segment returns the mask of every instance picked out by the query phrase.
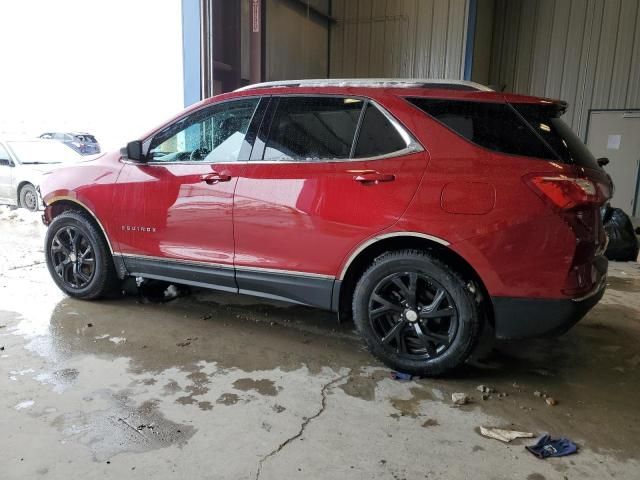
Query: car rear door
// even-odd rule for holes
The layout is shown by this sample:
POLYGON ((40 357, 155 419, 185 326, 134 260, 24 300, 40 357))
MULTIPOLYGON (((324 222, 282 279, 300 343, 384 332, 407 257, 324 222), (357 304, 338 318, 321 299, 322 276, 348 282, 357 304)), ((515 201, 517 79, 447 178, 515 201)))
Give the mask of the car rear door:
POLYGON ((259 98, 245 98, 220 103, 197 111, 160 131, 150 141, 146 163, 127 163, 119 178, 115 198, 120 227, 117 240, 129 272, 153 278, 169 277, 186 281, 193 284, 214 285, 221 289, 236 291, 233 268, 234 245, 232 216, 233 196, 237 181, 245 167, 251 148, 246 139, 246 134, 254 115, 258 115, 259 98))
POLYGON ((238 181, 234 201, 234 220, 236 280, 241 293, 254 293, 329 308, 334 279, 343 260, 357 246, 394 223, 406 208, 418 185, 427 163, 427 154, 389 113, 373 102, 365 99, 339 96, 298 96, 273 96, 254 146, 250 162, 238 181))

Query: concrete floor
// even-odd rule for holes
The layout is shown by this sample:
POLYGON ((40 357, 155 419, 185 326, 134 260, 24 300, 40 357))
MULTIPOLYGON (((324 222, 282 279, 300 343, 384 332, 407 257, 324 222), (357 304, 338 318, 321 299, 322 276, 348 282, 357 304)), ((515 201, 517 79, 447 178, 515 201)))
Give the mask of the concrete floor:
POLYGON ((640 474, 640 343, 640 270, 637 263, 612 264, 609 289, 602 303, 568 334, 556 339, 503 343, 485 341, 475 360, 452 378, 403 382, 392 380, 387 370, 364 351, 350 325, 337 326, 332 315, 315 310, 202 291, 160 305, 135 297, 96 302, 81 302, 65 297, 53 284, 42 261, 42 227, 35 216, 0 210, 0 348, 0 474, 0 479, 71 478, 353 479, 512 479, 637 478, 640 474), (479 426, 496 426, 569 437, 581 446, 578 455, 541 461, 524 450, 530 439, 505 444, 480 436, 479 426), (465 392, 475 398, 471 404, 457 408, 450 403, 453 392, 465 392), (477 387, 480 383, 508 395, 482 400, 477 387), (559 405, 548 406, 535 390, 555 397, 559 405))

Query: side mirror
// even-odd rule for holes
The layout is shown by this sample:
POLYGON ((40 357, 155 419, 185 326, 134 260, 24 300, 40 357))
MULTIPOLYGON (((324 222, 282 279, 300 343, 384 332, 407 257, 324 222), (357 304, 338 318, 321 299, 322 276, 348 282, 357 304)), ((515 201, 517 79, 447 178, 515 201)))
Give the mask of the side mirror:
POLYGON ((142 147, 142 141, 136 140, 128 143, 126 147, 126 153, 127 157, 131 160, 138 161, 143 161, 145 160, 142 147))
POLYGON ((0 160, 0 166, 9 166, 9 167, 13 166, 13 163, 8 159, 3 158, 1 159, 0 160))
POLYGON ((609 164, 610 162, 610 160, 609 159, 605 157, 601 157, 596 160, 598 165, 601 167, 603 167, 609 164))

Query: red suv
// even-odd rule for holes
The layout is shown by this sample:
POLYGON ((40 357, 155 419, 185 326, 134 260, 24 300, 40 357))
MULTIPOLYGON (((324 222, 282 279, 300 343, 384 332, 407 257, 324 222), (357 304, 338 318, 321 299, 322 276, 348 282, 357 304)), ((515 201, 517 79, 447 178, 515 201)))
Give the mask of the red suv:
POLYGON ((46 208, 46 261, 53 279, 66 294, 92 300, 105 295, 127 276, 150 278, 287 301, 338 312, 341 319, 351 317, 372 353, 392 368, 418 375, 438 375, 464 362, 472 352, 484 324, 490 324, 498 338, 521 338, 563 332, 577 322, 604 294, 607 266, 604 252, 607 241, 598 209, 611 195, 611 181, 583 144, 559 118, 567 108, 565 102, 495 92, 471 82, 418 81, 317 80, 259 84, 200 102, 121 150, 48 174, 40 187, 46 208))

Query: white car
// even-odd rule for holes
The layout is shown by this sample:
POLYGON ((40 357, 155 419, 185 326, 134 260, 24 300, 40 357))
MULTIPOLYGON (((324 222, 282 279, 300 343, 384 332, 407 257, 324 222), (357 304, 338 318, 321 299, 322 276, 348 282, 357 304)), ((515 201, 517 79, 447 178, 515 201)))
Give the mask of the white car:
POLYGON ((33 211, 38 210, 41 204, 37 188, 43 174, 65 164, 81 161, 86 159, 69 147, 54 140, 30 139, 28 140, 0 140, 0 204, 7 204, 21 207, 33 211))

